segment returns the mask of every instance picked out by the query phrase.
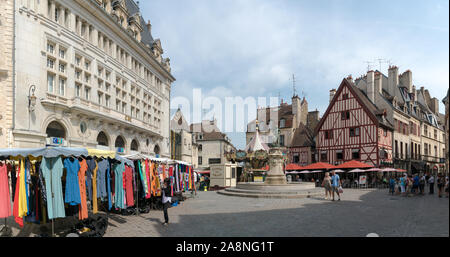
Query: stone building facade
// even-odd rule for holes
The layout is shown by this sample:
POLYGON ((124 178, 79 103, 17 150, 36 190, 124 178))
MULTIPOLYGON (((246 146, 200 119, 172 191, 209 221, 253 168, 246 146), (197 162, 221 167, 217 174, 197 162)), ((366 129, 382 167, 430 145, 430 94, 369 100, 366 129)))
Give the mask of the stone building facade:
POLYGON ((246 144, 249 144, 256 134, 256 121, 258 121, 259 131, 260 136, 264 143, 266 143, 269 147, 277 141, 277 130, 280 134, 280 145, 284 147, 290 147, 292 142, 295 130, 298 128, 300 123, 306 125, 309 119, 315 115, 310 116, 308 112, 308 103, 305 98, 301 99, 296 95, 293 95, 291 104, 282 101, 280 105, 276 107, 261 108, 257 110, 257 118, 249 123, 247 124, 246 140, 246 144))
POLYGON ((160 40, 152 38, 150 22, 145 22, 140 13, 139 6, 132 0, 19 0, 17 1, 2 1, 0 32, 2 34, 0 48, 4 64, 0 61, 1 76, 0 74, 1 94, 6 98, 6 108, 0 108, 4 117, 0 121, 3 131, 0 135, 0 147, 41 147, 46 145, 95 148, 113 150, 126 154, 136 152, 159 155, 166 157, 170 156, 169 108, 171 85, 176 79, 171 75, 170 60, 162 57, 163 51, 160 40), (15 53, 7 53, 13 44, 15 49, 15 53), (16 16, 11 13, 14 7, 16 16))
POLYGON ((431 96, 428 90, 423 87, 418 88, 413 83, 412 71, 408 70, 400 74, 397 66, 390 66, 388 72, 388 77, 379 71, 370 71, 365 75, 355 80, 356 86, 367 95, 370 101, 380 109, 386 111, 386 118, 394 127, 393 143, 392 141, 394 167, 408 170, 413 173, 427 171, 440 172, 444 170, 445 142, 443 115, 439 111, 439 102, 437 98, 431 96))
POLYGON ((171 121, 171 159, 184 161, 192 164, 194 168, 198 168, 198 155, 196 139, 195 138, 190 130, 190 126, 179 108, 174 115, 171 121))
POLYGON ((1 0, 0 17, 0 100, 1 98, 0 107, 0 147, 6 147, 10 146, 10 139, 12 135, 11 130, 13 124, 13 107, 14 97, 13 84, 14 80, 13 71, 13 60, 14 24, 14 0, 1 0))

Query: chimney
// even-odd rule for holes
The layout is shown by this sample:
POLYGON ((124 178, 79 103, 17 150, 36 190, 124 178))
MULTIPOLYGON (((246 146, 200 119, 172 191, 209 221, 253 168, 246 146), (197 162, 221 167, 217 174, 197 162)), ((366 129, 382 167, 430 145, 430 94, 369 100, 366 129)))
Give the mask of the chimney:
POLYGON ((430 108, 434 114, 435 113, 437 116, 439 113, 439 100, 435 97, 431 99, 431 104, 430 108))
POLYGON ((394 96, 395 94, 395 90, 399 83, 398 67, 394 66, 390 66, 388 72, 388 91, 389 95, 394 96))
POLYGON ((151 30, 152 26, 150 22, 150 20, 148 20, 148 23, 146 25, 149 32, 151 33, 151 30))
POLYGON ((409 69, 399 76, 399 78, 400 82, 403 86, 407 88, 408 92, 409 93, 413 93, 412 84, 413 86, 412 79, 412 73, 409 69))
POLYGON ((378 94, 376 93, 382 94, 382 76, 380 72, 377 72, 375 75, 375 94, 378 94))
POLYGON ((331 91, 330 89, 330 103, 331 103, 336 93, 336 89, 332 89, 331 91))
POLYGON ((415 101, 417 101, 417 91, 415 86, 413 84, 412 88, 413 92, 412 92, 414 100, 415 101))
POLYGON ((366 92, 367 96, 372 103, 375 103, 375 86, 374 71, 372 70, 367 73, 367 75, 366 92))

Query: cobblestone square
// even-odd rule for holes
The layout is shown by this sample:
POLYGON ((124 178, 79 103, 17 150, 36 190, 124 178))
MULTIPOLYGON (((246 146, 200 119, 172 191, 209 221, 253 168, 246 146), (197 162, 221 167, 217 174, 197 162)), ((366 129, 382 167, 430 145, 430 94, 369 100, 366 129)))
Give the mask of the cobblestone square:
POLYGON ((279 236, 296 237, 310 236, 315 237, 331 236, 336 237, 364 237, 370 233, 375 233, 382 237, 449 236, 449 203, 448 198, 439 198, 435 195, 430 195, 411 197, 392 196, 388 195, 387 190, 358 190, 346 189, 341 201, 333 202, 319 198, 309 199, 260 199, 233 197, 220 195, 215 192, 199 192, 197 198, 187 200, 178 206, 169 209, 170 225, 166 227, 162 226, 163 218, 163 211, 152 211, 139 217, 135 216, 126 217, 114 216, 110 217, 110 223, 105 237, 153 237, 157 236, 184 237, 214 237, 218 236, 227 237, 275 237, 279 236))

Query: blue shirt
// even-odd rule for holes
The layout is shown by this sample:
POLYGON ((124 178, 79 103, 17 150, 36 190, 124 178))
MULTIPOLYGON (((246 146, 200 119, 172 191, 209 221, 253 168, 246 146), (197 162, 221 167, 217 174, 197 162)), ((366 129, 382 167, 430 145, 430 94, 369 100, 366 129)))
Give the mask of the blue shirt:
POLYGON ((339 187, 339 182, 340 178, 338 174, 334 174, 336 175, 332 176, 332 186, 337 187, 339 187))
POLYGON ((414 185, 418 186, 419 184, 419 177, 417 176, 415 177, 414 178, 414 185))
POLYGON ((400 181, 401 186, 406 186, 406 180, 403 176, 402 178, 401 176, 400 181))
POLYGON ((395 180, 391 178, 390 181, 390 185, 393 186, 397 183, 396 182, 395 180))

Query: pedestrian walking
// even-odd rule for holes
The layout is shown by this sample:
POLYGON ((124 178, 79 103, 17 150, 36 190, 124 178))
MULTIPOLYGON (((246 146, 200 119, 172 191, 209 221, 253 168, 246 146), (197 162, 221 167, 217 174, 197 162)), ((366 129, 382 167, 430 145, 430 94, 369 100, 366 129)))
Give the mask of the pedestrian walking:
POLYGON ((334 194, 336 193, 338 196, 338 201, 342 200, 340 198, 339 186, 340 188, 341 184, 341 181, 339 175, 334 172, 336 171, 332 171, 332 175, 331 179, 332 183, 332 201, 335 201, 335 197, 334 194))
POLYGON ((170 184, 170 180, 171 179, 167 178, 164 180, 164 184, 162 192, 162 199, 164 216, 165 223, 164 221, 163 225, 167 226, 169 223, 168 208, 170 208, 172 199, 171 200, 170 194, 171 196, 170 184))
POLYGON ((433 175, 431 174, 429 177, 428 181, 429 187, 429 194, 434 194, 434 188, 435 180, 433 175))
POLYGON ((395 191, 396 182, 393 176, 391 176, 389 182, 389 186, 391 195, 394 195, 395 191))
POLYGON ((406 176, 400 177, 400 184, 401 194, 404 196, 406 196, 406 182, 407 184, 406 174, 404 175, 406 176))
POLYGON ((415 195, 417 195, 419 193, 420 179, 418 174, 415 174, 413 180, 413 186, 412 190, 415 195))
POLYGON ((330 197, 331 200, 331 193, 332 195, 331 189, 332 191, 331 182, 331 178, 328 171, 327 173, 326 171, 325 176, 325 177, 322 183, 322 187, 324 187, 325 191, 325 200, 328 200, 328 194, 330 197))
POLYGON ((442 198, 443 191, 445 184, 444 178, 442 174, 438 174, 437 182, 438 190, 438 197, 441 198, 442 198))
POLYGON ((419 186, 420 194, 423 195, 424 195, 425 191, 426 178, 424 174, 423 173, 420 177, 419 182, 419 186))

